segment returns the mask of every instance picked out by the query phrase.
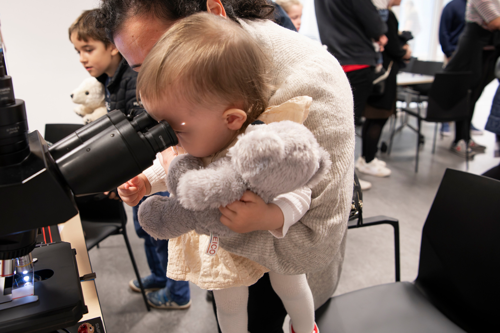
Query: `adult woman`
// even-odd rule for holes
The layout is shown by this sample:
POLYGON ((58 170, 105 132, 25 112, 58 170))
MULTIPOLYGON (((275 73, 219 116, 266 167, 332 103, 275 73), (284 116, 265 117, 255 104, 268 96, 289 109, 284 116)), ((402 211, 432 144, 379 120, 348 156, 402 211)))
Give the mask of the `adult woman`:
MULTIPOLYGON (((385 81, 385 88, 383 94, 375 96, 373 95, 368 98, 364 115, 366 119, 363 125, 362 132, 362 153, 356 163, 356 168, 358 171, 376 176, 383 176, 390 174, 390 170, 384 165, 386 164, 375 157, 379 140, 384 126, 388 118, 394 113, 396 100, 397 81, 396 83, 398 69, 405 65, 403 61, 411 57, 411 51, 408 44, 401 44, 399 36, 398 21, 392 10, 389 10, 389 15, 387 21, 388 30, 386 34, 388 41, 382 53, 383 57, 383 67, 391 72, 385 81)), ((393 0, 389 2, 389 8, 400 5, 401 0, 393 0)))
POLYGON ((468 152, 472 155, 477 152, 484 152, 485 147, 474 142, 470 137, 471 123, 475 106, 485 87, 495 78, 494 73, 495 62, 499 55, 500 41, 498 30, 500 29, 500 2, 496 0, 468 0, 466 11, 466 25, 459 39, 458 45, 456 50, 450 61, 444 70, 447 72, 471 72, 471 92, 470 115, 468 119, 456 122, 455 138, 451 147, 452 151, 461 155, 465 155, 467 146, 470 151, 468 152))
MULTIPOLYGON (((272 7, 264 0, 237 0, 224 2, 224 7, 220 0, 210 0, 203 2, 192 0, 165 1, 161 0, 103 0, 101 4, 102 20, 111 39, 132 68, 139 70, 146 56, 160 37, 175 21, 200 11, 206 11, 236 21, 255 38, 269 57, 272 83, 276 90, 269 100, 270 105, 278 105, 295 96, 308 95, 314 99, 305 125, 313 132, 319 142, 331 155, 334 162, 326 180, 314 188, 311 207, 315 208, 315 200, 328 201, 334 209, 313 209, 288 231, 290 237, 275 242, 271 233, 258 231, 256 223, 250 229, 245 220, 239 225, 228 226, 233 230, 242 233, 220 244, 226 250, 250 259, 284 274, 296 274, 308 272, 308 282, 313 292, 316 308, 324 303, 333 293, 337 285, 343 259, 348 216, 352 195, 354 141, 353 106, 349 84, 337 61, 321 47, 306 37, 280 27, 266 19, 272 12, 272 7), (303 241, 310 250, 304 253, 294 248, 294 241, 303 241), (292 253, 295 260, 291 262, 269 253, 281 253, 292 253), (318 237, 317 226, 324 226, 327 237, 318 237), (316 257, 310 261, 311 253, 316 257)), ((262 279, 249 289, 249 330, 256 332, 280 332, 285 314, 278 304, 275 308, 272 303, 278 297, 269 290, 270 285, 268 279, 262 279)), ((163 189, 165 174, 162 168, 154 167, 147 172, 148 176, 142 174, 126 185, 119 188, 120 195, 126 204, 135 205, 144 195, 163 189)))

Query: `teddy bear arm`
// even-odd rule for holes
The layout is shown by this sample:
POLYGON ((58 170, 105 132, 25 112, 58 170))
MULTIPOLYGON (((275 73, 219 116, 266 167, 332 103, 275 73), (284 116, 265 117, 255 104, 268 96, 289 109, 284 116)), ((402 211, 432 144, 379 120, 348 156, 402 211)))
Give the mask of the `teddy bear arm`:
POLYGON ((83 105, 78 105, 74 108, 74 112, 78 115, 82 117, 83 117, 89 113, 90 113, 91 110, 90 109, 83 105))
POLYGON ((138 214, 139 222, 144 230, 153 237, 159 239, 169 239, 178 237, 194 229, 195 225, 195 217, 193 213, 183 208, 177 200, 172 197, 152 196, 140 204, 138 214))
POLYGON ((202 162, 200 159, 188 154, 184 154, 177 157, 171 162, 168 173, 166 181, 167 187, 170 193, 177 195, 177 191, 179 179, 187 172, 193 170, 199 169, 203 167, 202 162))

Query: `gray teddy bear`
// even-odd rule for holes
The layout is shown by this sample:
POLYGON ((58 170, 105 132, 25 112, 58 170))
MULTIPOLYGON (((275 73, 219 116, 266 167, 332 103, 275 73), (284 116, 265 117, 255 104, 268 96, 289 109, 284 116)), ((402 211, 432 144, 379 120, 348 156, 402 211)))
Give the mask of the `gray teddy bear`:
POLYGON ((240 135, 235 145, 228 150, 228 155, 204 167, 201 160, 188 154, 178 156, 172 161, 166 182, 171 197, 151 196, 141 204, 138 212, 140 224, 152 237, 159 239, 171 239, 193 230, 200 234, 210 235, 212 233, 222 237, 235 233, 220 222, 221 213, 218 208, 240 199, 245 191, 249 190, 257 194, 268 204, 278 195, 290 192, 304 186, 314 187, 330 169, 331 163, 328 153, 319 145, 311 132, 304 125, 289 121, 283 121, 266 124, 249 125, 244 134, 240 135))

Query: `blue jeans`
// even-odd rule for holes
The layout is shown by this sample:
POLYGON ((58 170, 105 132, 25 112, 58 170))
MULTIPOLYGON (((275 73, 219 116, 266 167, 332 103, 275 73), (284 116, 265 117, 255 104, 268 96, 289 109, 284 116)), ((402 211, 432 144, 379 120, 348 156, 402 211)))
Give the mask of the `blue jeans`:
MULTIPOLYGON (((144 243, 147 262, 156 283, 165 285, 167 289, 167 295, 169 299, 177 303, 183 304, 190 300, 190 294, 189 283, 186 281, 176 281, 166 277, 166 272, 168 261, 168 240, 156 240, 143 230, 139 223, 137 214, 139 206, 146 198, 143 198, 139 203, 139 204, 133 207, 133 214, 134 226, 138 237, 144 239, 145 243, 144 243)), ((155 195, 169 196, 169 192, 160 192, 155 195)))

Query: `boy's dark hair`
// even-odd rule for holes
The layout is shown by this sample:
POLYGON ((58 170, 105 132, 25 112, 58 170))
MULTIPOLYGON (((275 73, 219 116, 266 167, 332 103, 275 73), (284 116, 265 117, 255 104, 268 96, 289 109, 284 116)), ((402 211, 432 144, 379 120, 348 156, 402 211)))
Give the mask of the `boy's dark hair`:
POLYGON ((76 33, 77 40, 82 40, 86 42, 90 39, 103 42, 106 48, 112 43, 106 36, 105 31, 103 27, 97 25, 97 21, 98 17, 99 9, 85 10, 71 25, 68 30, 70 41, 71 39, 71 34, 76 33))
MULTIPOLYGON (((100 26, 104 27, 108 38, 112 41, 114 40, 114 34, 120 29, 123 22, 132 16, 146 14, 153 15, 162 21, 167 21, 172 22, 199 12, 207 11, 206 0, 102 0, 100 5, 99 22, 100 26)), ((244 19, 266 19, 271 18, 275 7, 266 0, 221 0, 226 12, 227 17, 237 22, 237 18, 244 19)))

